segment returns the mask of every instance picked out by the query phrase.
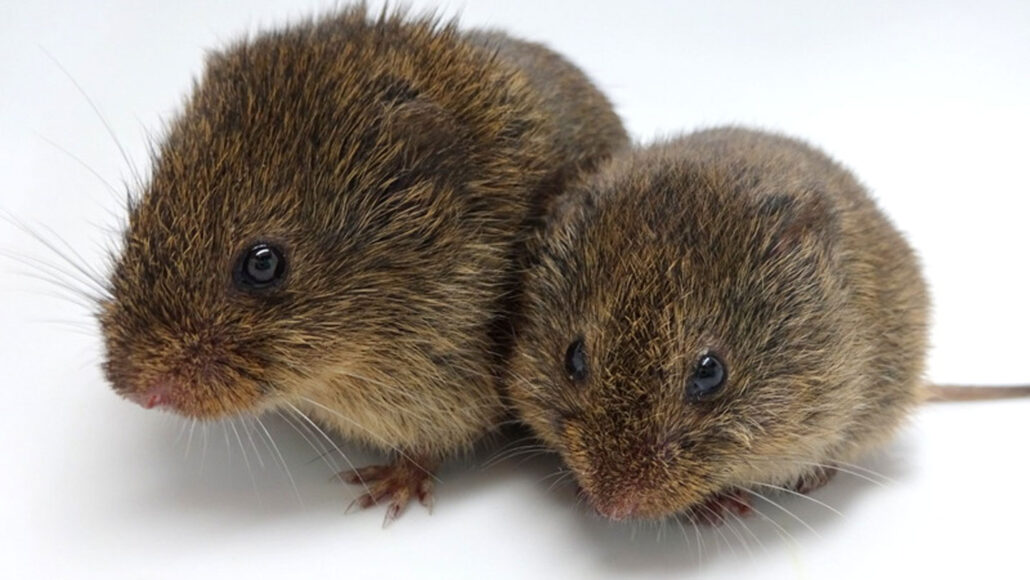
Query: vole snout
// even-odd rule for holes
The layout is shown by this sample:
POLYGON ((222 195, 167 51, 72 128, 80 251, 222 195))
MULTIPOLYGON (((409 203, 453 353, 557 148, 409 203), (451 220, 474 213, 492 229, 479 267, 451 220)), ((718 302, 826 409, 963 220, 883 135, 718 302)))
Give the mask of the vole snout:
POLYGON ((662 511, 671 473, 675 472, 675 444, 663 438, 645 434, 638 437, 627 436, 629 431, 610 428, 587 428, 596 433, 588 437, 594 442, 586 444, 581 440, 582 435, 572 430, 567 433, 570 443, 569 463, 580 476, 581 491, 588 504, 599 514, 613 520, 647 517, 662 511), (613 437, 617 433, 622 436, 613 437))
POLYGON ((593 503, 594 508, 599 514, 612 520, 617 521, 632 518, 640 506, 639 500, 632 496, 627 496, 608 504, 603 504, 593 503))
POLYGON ((176 389, 172 382, 168 380, 158 380, 139 390, 127 393, 126 397, 146 409, 174 406, 172 396, 173 393, 176 389))
POLYGON ((146 409, 160 408, 195 418, 215 418, 253 408, 263 393, 258 378, 260 371, 259 362, 247 355, 247 349, 220 336, 184 336, 162 331, 131 345, 115 340, 108 347, 118 355, 105 363, 105 370, 111 383, 119 394, 146 409))

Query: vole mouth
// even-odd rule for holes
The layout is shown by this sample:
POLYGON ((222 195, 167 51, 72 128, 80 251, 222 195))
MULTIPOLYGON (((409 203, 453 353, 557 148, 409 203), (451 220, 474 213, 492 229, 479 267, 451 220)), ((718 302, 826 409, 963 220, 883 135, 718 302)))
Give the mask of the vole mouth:
POLYGON ((669 515, 655 509, 655 502, 644 493, 639 491, 628 491, 607 497, 603 497, 597 494, 591 493, 581 486, 577 484, 577 495, 582 499, 600 516, 612 521, 643 520, 657 519, 669 515))
POLYGON ((172 385, 167 381, 159 381, 142 391, 132 392, 125 395, 129 400, 138 404, 145 409, 162 408, 168 408, 175 411, 175 407, 172 396, 172 385))
POLYGON ((647 494, 639 492, 628 492, 609 499, 601 499, 579 487, 576 493, 589 504, 596 514, 609 520, 617 522, 636 520, 658 520, 669 517, 685 517, 714 525, 719 523, 729 514, 741 516, 750 512, 751 508, 746 496, 731 492, 717 492, 702 496, 698 500, 678 509, 667 510, 661 507, 662 503, 646 496, 647 494))
POLYGON ((202 419, 216 419, 253 410, 257 404, 261 389, 244 384, 220 388, 221 395, 213 388, 189 384, 185 381, 169 376, 162 376, 145 382, 137 389, 117 389, 120 395, 148 410, 153 409, 171 412, 186 417, 202 419))
POLYGON ((606 502, 591 501, 590 503, 596 513, 604 517, 613 521, 623 521, 629 519, 636 519, 639 517, 640 501, 630 496, 621 498, 617 500, 606 502))

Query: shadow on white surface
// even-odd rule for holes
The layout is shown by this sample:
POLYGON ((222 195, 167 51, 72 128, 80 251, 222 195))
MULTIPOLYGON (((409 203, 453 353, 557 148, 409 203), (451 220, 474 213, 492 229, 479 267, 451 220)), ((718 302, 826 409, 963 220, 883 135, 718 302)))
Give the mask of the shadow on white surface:
POLYGON ((760 563, 786 550, 790 551, 818 540, 822 536, 831 535, 837 526, 847 525, 852 505, 867 496, 874 496, 882 485, 869 480, 881 481, 883 485, 904 479, 907 473, 906 456, 913 451, 902 440, 853 469, 854 473, 838 473, 826 486, 811 493, 810 498, 776 492, 763 494, 769 499, 754 499, 755 513, 727 521, 723 525, 694 527, 682 519, 683 528, 671 520, 658 525, 644 523, 632 524, 611 523, 593 514, 582 514, 577 531, 583 536, 582 544, 590 549, 612 569, 627 573, 672 570, 702 572, 707 568, 745 559, 760 563))
MULTIPOLYGON (((842 472, 809 498, 780 493, 768 493, 768 500, 756 500, 754 514, 717 526, 694 526, 686 521, 612 523, 594 513, 578 498, 571 476, 554 483, 562 465, 556 454, 518 452, 524 432, 511 432, 483 446, 463 459, 448 462, 440 472, 436 490, 436 509, 453 514, 477 503, 478 497, 517 485, 528 487, 534 513, 553 513, 580 555, 615 574, 688 575, 746 560, 755 565, 813 544, 848 523, 855 504, 867 500, 874 502, 884 487, 904 483, 910 469, 912 455, 918 452, 908 435, 848 472, 842 472)), ((384 461, 384 455, 341 442, 339 451, 323 457, 280 416, 262 417, 294 479, 288 478, 275 452, 259 441, 258 429, 253 432, 254 446, 242 429, 240 435, 248 463, 233 431, 223 432, 220 422, 208 425, 206 447, 202 427, 197 427, 185 456, 189 427, 167 421, 154 431, 155 437, 133 443, 137 450, 150 455, 150 483, 116 512, 126 520, 168 521, 192 514, 223 530, 328 523, 359 528, 370 534, 391 532, 378 528, 386 509, 379 506, 346 515, 344 510, 362 491, 361 486, 345 485, 330 474, 347 466, 343 453, 357 467, 384 461)), ((414 502, 390 528, 431 525, 422 507, 414 502)), ((111 445, 118 447, 117 435, 111 434, 111 445)))

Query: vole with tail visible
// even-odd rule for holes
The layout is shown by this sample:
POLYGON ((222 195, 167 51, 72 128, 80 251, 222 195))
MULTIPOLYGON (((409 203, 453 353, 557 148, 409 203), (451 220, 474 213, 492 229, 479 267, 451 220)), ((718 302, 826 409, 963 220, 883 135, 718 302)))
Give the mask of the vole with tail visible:
POLYGON ((888 440, 923 398, 987 398, 1030 394, 1030 388, 950 388, 928 386, 923 382, 929 300, 915 253, 850 173, 816 149, 794 139, 746 129, 726 128, 702 131, 616 156, 585 183, 560 196, 551 207, 538 258, 526 277, 524 321, 512 356, 510 393, 520 415, 543 441, 560 453, 592 507, 609 519, 652 519, 683 514, 703 520, 720 520, 727 511, 748 512, 748 491, 774 486, 804 493, 826 482, 839 464, 850 462, 888 440))
POLYGON ((496 382, 518 300, 519 257, 544 205, 570 182, 628 143, 626 134, 610 103, 578 68, 545 47, 492 32, 461 32, 454 24, 387 11, 375 16, 359 5, 315 20, 259 34, 209 56, 204 72, 155 153, 150 180, 130 204, 128 224, 98 315, 106 348, 103 370, 116 392, 142 405, 205 420, 282 408, 294 409, 346 436, 394 453, 395 463, 354 470, 343 478, 368 485, 360 506, 389 501, 388 522, 414 497, 429 502, 433 469, 443 459, 467 447, 498 423, 504 412, 496 382))

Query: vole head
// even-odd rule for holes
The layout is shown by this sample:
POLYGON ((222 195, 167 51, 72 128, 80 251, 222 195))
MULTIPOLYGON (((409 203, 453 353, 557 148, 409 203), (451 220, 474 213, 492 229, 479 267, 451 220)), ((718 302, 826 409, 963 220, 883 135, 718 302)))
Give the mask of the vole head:
MULTIPOLYGON (((161 406, 189 416, 208 417, 261 409, 298 385, 317 379, 328 366, 358 369, 375 361, 377 374, 405 373, 406 361, 422 354, 404 348, 406 337, 432 325, 443 293, 458 291, 433 282, 468 265, 448 260, 449 248, 468 243, 454 231, 461 212, 473 212, 457 193, 462 179, 472 179, 494 134, 469 134, 464 127, 487 127, 499 134, 509 125, 503 116, 491 124, 482 117, 499 114, 480 99, 497 99, 498 83, 471 65, 453 30, 426 21, 401 24, 398 16, 370 23, 360 8, 323 22, 269 34, 235 46, 210 58, 204 75, 156 154, 151 180, 130 210, 128 229, 110 281, 113 298, 102 305, 100 318, 107 349, 105 372, 116 390, 148 407, 161 406)), ((495 143, 498 155, 510 153, 495 143)), ((522 114, 515 105, 505 113, 522 114)))
POLYGON ((512 370, 512 396, 521 412, 540 437, 561 453, 593 507, 610 518, 657 518, 683 512, 716 493, 776 473, 776 460, 805 457, 832 441, 819 439, 833 429, 843 403, 829 386, 842 363, 834 354, 846 339, 838 330, 843 293, 833 272, 835 224, 832 213, 818 193, 819 182, 766 180, 764 168, 752 170, 736 161, 688 157, 676 142, 637 152, 611 163, 587 184, 558 200, 551 212, 540 259, 528 275, 526 323, 518 339, 512 370))

